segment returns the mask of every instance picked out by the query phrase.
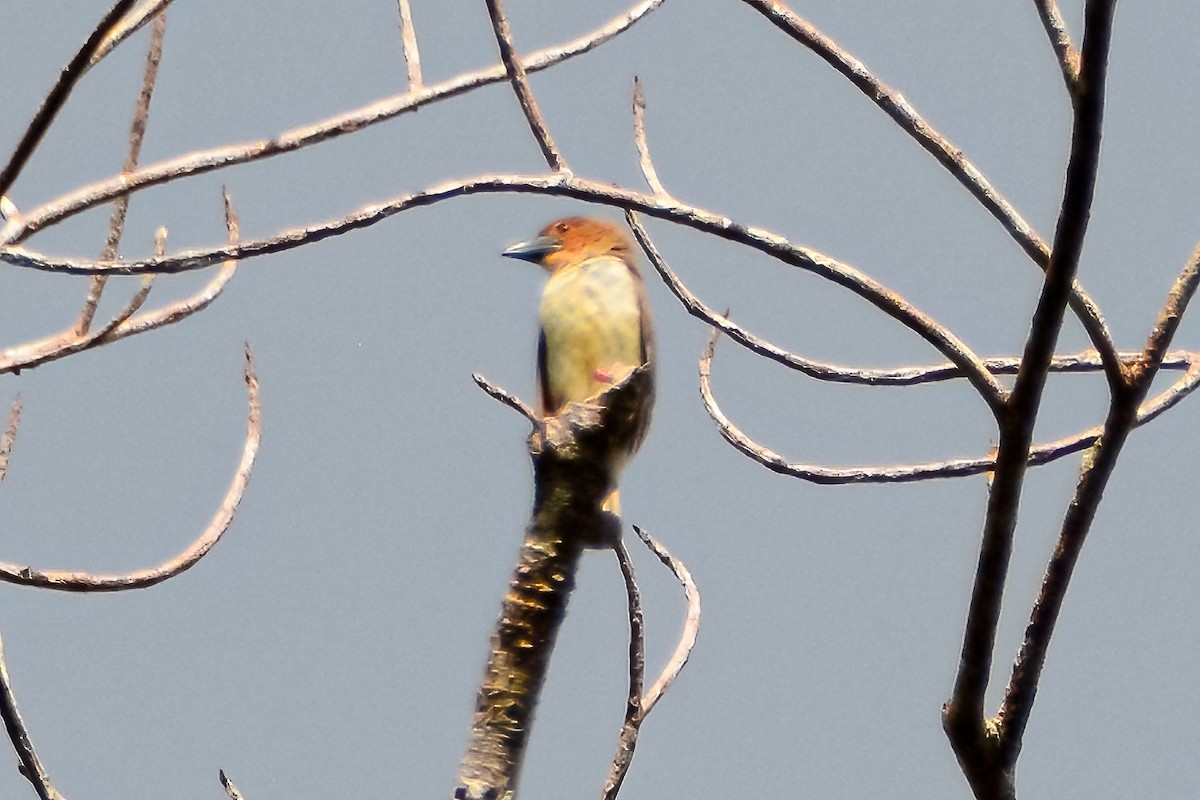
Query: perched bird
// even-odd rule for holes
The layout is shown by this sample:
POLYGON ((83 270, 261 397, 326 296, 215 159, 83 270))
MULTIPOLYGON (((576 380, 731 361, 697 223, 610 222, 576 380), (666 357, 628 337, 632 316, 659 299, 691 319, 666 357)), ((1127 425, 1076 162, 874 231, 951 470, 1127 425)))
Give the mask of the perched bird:
POLYGON ((537 361, 539 410, 545 414, 558 414, 568 403, 584 403, 627 377, 633 370, 646 363, 651 372, 637 409, 633 435, 619 448, 612 466, 611 490, 602 507, 619 515, 619 496, 615 485, 624 466, 641 445, 649 426, 654 398, 654 352, 653 327, 642 277, 634 259, 632 242, 622 228, 608 221, 572 216, 548 224, 535 239, 508 247, 502 255, 539 264, 550 274, 539 307, 540 332, 537 361))

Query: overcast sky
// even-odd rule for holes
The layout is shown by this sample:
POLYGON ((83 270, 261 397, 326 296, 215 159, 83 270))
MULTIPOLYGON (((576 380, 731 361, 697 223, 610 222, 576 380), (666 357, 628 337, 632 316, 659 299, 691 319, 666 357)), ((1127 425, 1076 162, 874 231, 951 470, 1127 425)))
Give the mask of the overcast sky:
MULTIPOLYGON (((251 799, 361 796, 443 798, 452 790, 494 621, 529 512, 531 483, 523 420, 472 385, 473 370, 531 399, 540 270, 498 254, 558 215, 618 213, 559 198, 491 195, 443 202, 307 248, 248 261, 210 310, 170 328, 0 380, 0 405, 20 392, 25 414, 0 501, 0 559, 42 568, 120 571, 152 565, 182 549, 210 520, 238 463, 246 422, 241 343, 254 347, 263 390, 264 443, 247 496, 228 536, 190 572, 150 590, 92 597, 4 586, 0 624, 9 671, 33 739, 58 788, 73 800, 221 798, 216 771, 223 768, 251 799)), ((895 487, 819 487, 769 473, 722 442, 699 402, 695 364, 708 332, 652 277, 661 384, 654 428, 623 482, 623 511, 689 564, 704 595, 704 625, 691 664, 645 725, 623 797, 968 797, 939 722, 957 664, 986 496, 982 477, 895 487)), ((1039 286, 1039 273, 999 226, 928 156, 846 81, 738 1, 672 0, 623 36, 532 80, 552 130, 576 174, 642 189, 628 111, 634 75, 646 85, 649 133, 661 178, 678 198, 836 256, 901 292, 986 356, 1019 353, 1039 286)), ((1111 483, 1067 600, 1019 761, 1018 787, 1028 797, 1197 797, 1197 664, 1196 403, 1190 400, 1133 436, 1111 483)), ((1032 2, 796 2, 792 5, 898 89, 979 166, 1045 237, 1053 232, 1068 142, 1069 101, 1032 2)), ((405 90, 394 0, 258 2, 180 0, 172 8, 143 161, 268 136, 405 90)), ((1091 232, 1080 273, 1124 349, 1140 348, 1170 285, 1200 236, 1196 6, 1124 2, 1117 12, 1103 160, 1091 232)), ((545 171, 509 88, 500 83, 292 155, 170 184, 134 196, 122 255, 149 255, 155 228, 166 225, 172 250, 222 242, 220 185, 230 188, 246 239, 312 223, 448 179, 495 171, 545 171)), ((909 389, 824 386, 725 344, 718 350, 713 385, 724 410, 753 437, 792 460, 847 466, 983 454, 996 434, 976 394, 957 383, 909 389)), ((936 352, 845 290, 721 241, 659 223, 651 228, 664 255, 706 301, 780 344, 811 357, 873 367, 937 362, 936 352)), ((524 798, 593 797, 601 790, 624 709, 626 630, 622 581, 611 554, 587 554, 546 685, 522 780, 524 798)), ((148 36, 145 30, 86 77, 10 196, 24 210, 119 169, 148 36)), ((0 12, 0 152, 11 148, 61 68, 108 5, 94 0, 6 0, 0 12)), ((997 704, 1079 466, 1075 457, 1029 474, 988 702, 997 704)), ((497 54, 482 2, 416 2, 414 13, 428 83, 493 63, 497 54)), ((71 325, 87 280, 32 274, 0 269, 0 341, 6 347, 71 325)), ((514 38, 525 51, 573 38, 619 12, 622 2, 510 1, 514 38)), ((1106 401, 1100 376, 1053 378, 1036 432, 1044 441, 1100 422, 1106 401)), ((636 554, 646 607, 651 670, 673 649, 684 609, 677 583, 643 550, 636 554)), ((97 208, 31 240, 31 249, 86 259, 100 253, 109 210, 97 208)), ((210 274, 161 279, 149 304, 186 296, 210 274)), ((0 796, 33 797, 8 756, 0 796)), ((115 281, 103 310, 115 312, 137 283, 115 281)), ((1087 346, 1078 324, 1067 323, 1062 352, 1087 346)), ((1176 345, 1195 348, 1197 325, 1187 321, 1176 345)), ((1078 41, 1082 2, 1063 6, 1078 41)))

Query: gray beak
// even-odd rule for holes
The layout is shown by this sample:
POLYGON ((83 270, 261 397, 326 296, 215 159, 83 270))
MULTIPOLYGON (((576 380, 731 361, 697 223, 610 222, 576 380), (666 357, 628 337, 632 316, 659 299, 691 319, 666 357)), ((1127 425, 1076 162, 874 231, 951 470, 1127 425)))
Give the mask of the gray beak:
POLYGON ((541 236, 534 239, 516 244, 509 247, 502 252, 502 256, 538 263, 546 256, 561 248, 561 243, 552 237, 541 236))

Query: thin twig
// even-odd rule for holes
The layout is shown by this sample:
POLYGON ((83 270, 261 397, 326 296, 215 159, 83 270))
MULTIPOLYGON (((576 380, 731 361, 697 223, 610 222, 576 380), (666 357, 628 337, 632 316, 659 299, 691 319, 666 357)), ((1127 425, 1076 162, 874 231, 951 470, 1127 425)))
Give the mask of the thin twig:
POLYGON ((87 70, 89 61, 101 45, 108 33, 133 4, 135 0, 117 0, 107 13, 103 16, 85 43, 61 72, 57 81, 34 116, 5 167, 0 173, 0 196, 6 196, 68 98, 75 85, 87 70))
MULTIPOLYGON (((779 29, 810 50, 846 78, 942 165, 1001 225, 1039 267, 1045 270, 1049 265, 1050 247, 963 153, 938 131, 898 92, 874 75, 862 62, 840 47, 836 42, 782 3, 771 0, 743 0, 779 29)), ((1104 360, 1106 376, 1113 391, 1124 381, 1109 330, 1097 305, 1078 282, 1072 282, 1071 308, 1080 320, 1094 347, 1104 360)))
POLYGON ((0 483, 5 479, 10 458, 19 427, 22 405, 21 399, 19 395, 14 399, 10 408, 10 412, 6 429, 0 444, 0 483))
MULTIPOLYGON (((166 16, 165 11, 155 17, 145 62, 142 85, 136 103, 130 130, 129 143, 121 172, 127 173, 136 170, 148 120, 152 98, 162 54, 162 45, 166 27, 166 16)), ((106 241, 100 256, 100 260, 111 260, 116 258, 126 219, 130 196, 124 195, 114 200, 106 241)), ((75 329, 77 335, 82 336, 88 333, 107 281, 106 275, 92 277, 91 285, 75 329)))
POLYGON ((521 414, 535 427, 541 424, 541 419, 532 407, 502 388, 492 383, 480 373, 473 373, 472 377, 475 383, 490 396, 521 414))
MULTIPOLYGON (((491 67, 460 75, 437 84, 391 96, 331 118, 282 132, 273 137, 193 152, 143 167, 132 174, 114 176, 63 195, 5 226, 0 245, 16 244, 25 240, 42 228, 119 196, 168 182, 290 152, 351 133, 441 100, 460 95, 507 79, 507 73, 502 63, 491 67)), ((535 51, 520 61, 527 72, 537 72, 590 51, 620 35, 660 6, 666 0, 642 0, 605 24, 564 44, 535 51)))
MULTIPOLYGON (((996 447, 983 456, 920 463, 836 468, 814 464, 790 462, 781 455, 755 442, 726 416, 717 402, 712 389, 711 366, 718 330, 715 329, 699 361, 701 397, 706 410, 722 437, 740 452, 773 472, 823 485, 886 483, 906 483, 934 479, 961 477, 988 473, 995 469, 996 447)), ((1187 371, 1168 388, 1140 406, 1134 426, 1145 425, 1176 405, 1200 387, 1200 355, 1187 354, 1187 371)), ((1029 466, 1040 466, 1087 449, 1100 438, 1104 426, 1098 425, 1081 432, 1030 448, 1029 466)))
POLYGON ((636 75, 634 81, 633 108, 634 132, 635 144, 639 154, 639 165, 647 184, 653 193, 657 196, 670 197, 659 178, 650 153, 645 123, 646 103, 642 83, 636 75))
POLYGON ((124 41, 139 30, 156 15, 167 8, 174 0, 142 0, 139 6, 133 9, 120 20, 108 33, 88 63, 89 70, 102 60, 124 41))
POLYGON ((27 728, 20 714, 12 688, 3 651, 3 643, 0 639, 0 714, 19 761, 19 771, 32 785, 40 800, 63 800, 62 796, 54 787, 30 740, 27 728))
POLYGON ((1034 0, 1040 19, 1055 53, 1068 91, 1073 94, 1078 90, 1079 80, 1080 56, 1072 41, 1065 22, 1055 0, 1034 0))
POLYGON ((680 638, 675 650, 661 673, 641 700, 643 719, 649 714, 670 688, 687 663, 698 638, 701 621, 701 596, 697 586, 688 568, 652 536, 635 525, 633 529, 643 542, 675 576, 683 588, 686 605, 685 619, 680 638))
POLYGON ((645 677, 645 640, 644 621, 640 594, 632 561, 628 550, 622 540, 618 540, 613 546, 626 588, 628 617, 630 626, 629 657, 629 686, 623 724, 619 736, 617 749, 601 796, 602 800, 614 800, 619 792, 632 761, 640 728, 644 715, 641 701, 645 677))
POLYGON ((230 800, 244 800, 244 796, 240 790, 227 776, 222 769, 219 772, 219 779, 224 790, 230 800))
POLYGON ((532 133, 540 148, 547 165, 555 172, 567 171, 569 167, 554 141, 534 96, 522 61, 516 54, 507 17, 504 11, 502 0, 485 0, 500 54, 501 61, 504 65, 510 82, 532 133))
POLYGON ((423 86, 423 82, 419 49, 409 0, 398 0, 402 51, 406 66, 408 81, 408 87, 410 91, 419 89, 423 86))

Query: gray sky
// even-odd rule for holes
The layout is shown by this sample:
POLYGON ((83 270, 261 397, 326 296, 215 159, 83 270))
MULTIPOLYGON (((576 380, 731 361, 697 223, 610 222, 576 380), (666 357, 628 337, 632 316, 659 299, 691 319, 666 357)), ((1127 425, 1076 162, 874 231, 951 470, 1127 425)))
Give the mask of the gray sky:
MULTIPOLYGON (((566 199, 495 195, 448 201, 312 247, 247 262, 214 307, 175 327, 3 379, 0 400, 21 393, 26 412, 0 503, 0 559, 40 567, 122 572, 175 554, 208 523, 238 462, 245 425, 241 342, 253 345, 262 382, 265 438, 250 489, 229 535, 191 572, 148 591, 79 597, 4 586, 0 630, 21 709, 57 787, 70 798, 220 798, 219 767, 253 799, 352 796, 446 797, 452 788, 492 627, 529 510, 531 486, 523 420, 473 387, 473 370, 531 398, 539 270, 498 256, 551 218, 589 210, 566 199)), ((956 668, 986 495, 982 477, 899 487, 824 488, 771 474, 722 443, 697 399, 696 362, 707 333, 651 278, 661 357, 657 422, 622 486, 625 517, 659 536, 692 570, 704 595, 704 627, 690 666, 645 725, 623 796, 968 797, 938 720, 956 668)), ((1039 285, 1038 271, 963 189, 842 78, 738 2, 673 0, 625 35, 532 81, 552 129, 577 174, 641 189, 628 110, 633 75, 646 84, 650 141, 663 182, 680 199, 779 233, 857 266, 907 296, 987 356, 1019 351, 1039 285)), ((1068 597, 1019 762, 1019 789, 1031 797, 1197 796, 1196 569, 1195 408, 1188 402, 1133 436, 1108 492, 1068 597)), ((1045 237, 1053 233, 1070 122, 1068 100, 1032 3, 839 2, 793 4, 896 88, 970 156, 1045 237)), ((405 76, 392 0, 288 3, 180 0, 173 9, 143 161, 268 135, 404 90, 405 76)), ((1195 6, 1177 1, 1118 9, 1102 170, 1081 279, 1101 304, 1120 347, 1137 348, 1198 236, 1200 110, 1189 89, 1200 67, 1195 6)), ((441 181, 483 172, 545 170, 508 87, 498 84, 305 151, 137 194, 122 254, 148 255, 155 227, 167 225, 173 249, 221 243, 220 185, 230 187, 247 238, 317 221, 441 181)), ((723 409, 749 433, 792 460, 847 465, 980 454, 995 438, 985 408, 965 386, 869 389, 821 385, 724 344, 713 377, 723 409)), ((611 555, 587 555, 541 703, 522 782, 524 798, 596 796, 607 770, 625 702, 626 624, 621 580, 611 555)), ((851 295, 818 279, 694 232, 653 225, 660 249, 696 292, 754 330, 810 357, 873 366, 937 362, 936 353, 851 295)), ((143 57, 145 31, 87 76, 11 195, 22 209, 119 170, 143 57)), ((10 149, 56 75, 107 5, 93 0, 7 0, 0 15, 0 151, 10 149)), ((1025 493, 988 706, 998 700, 1079 465, 1070 459, 1032 472, 1025 493)), ((414 3, 428 82, 496 60, 482 2, 414 3)), ((71 324, 86 281, 0 270, 0 340, 8 346, 71 324)), ((616 14, 621 2, 511 2, 513 33, 523 51, 566 40, 616 14)), ((1103 418, 1104 380, 1074 376, 1052 380, 1037 435, 1053 439, 1103 418)), ((673 578, 638 551, 654 671, 673 648, 684 606, 673 578)), ((87 258, 100 252, 108 209, 96 209, 30 241, 40 251, 87 258)), ((160 280, 150 303, 187 295, 208 275, 160 280)), ((0 771, 0 795, 33 796, 12 767, 0 771)), ((1079 326, 1068 323, 1061 350, 1085 347, 1079 326)), ((134 284, 121 281, 104 308, 114 312, 134 284)), ((1196 324, 1185 322, 1176 344, 1193 347, 1196 324)), ((1081 3, 1063 6, 1078 39, 1081 3)))

